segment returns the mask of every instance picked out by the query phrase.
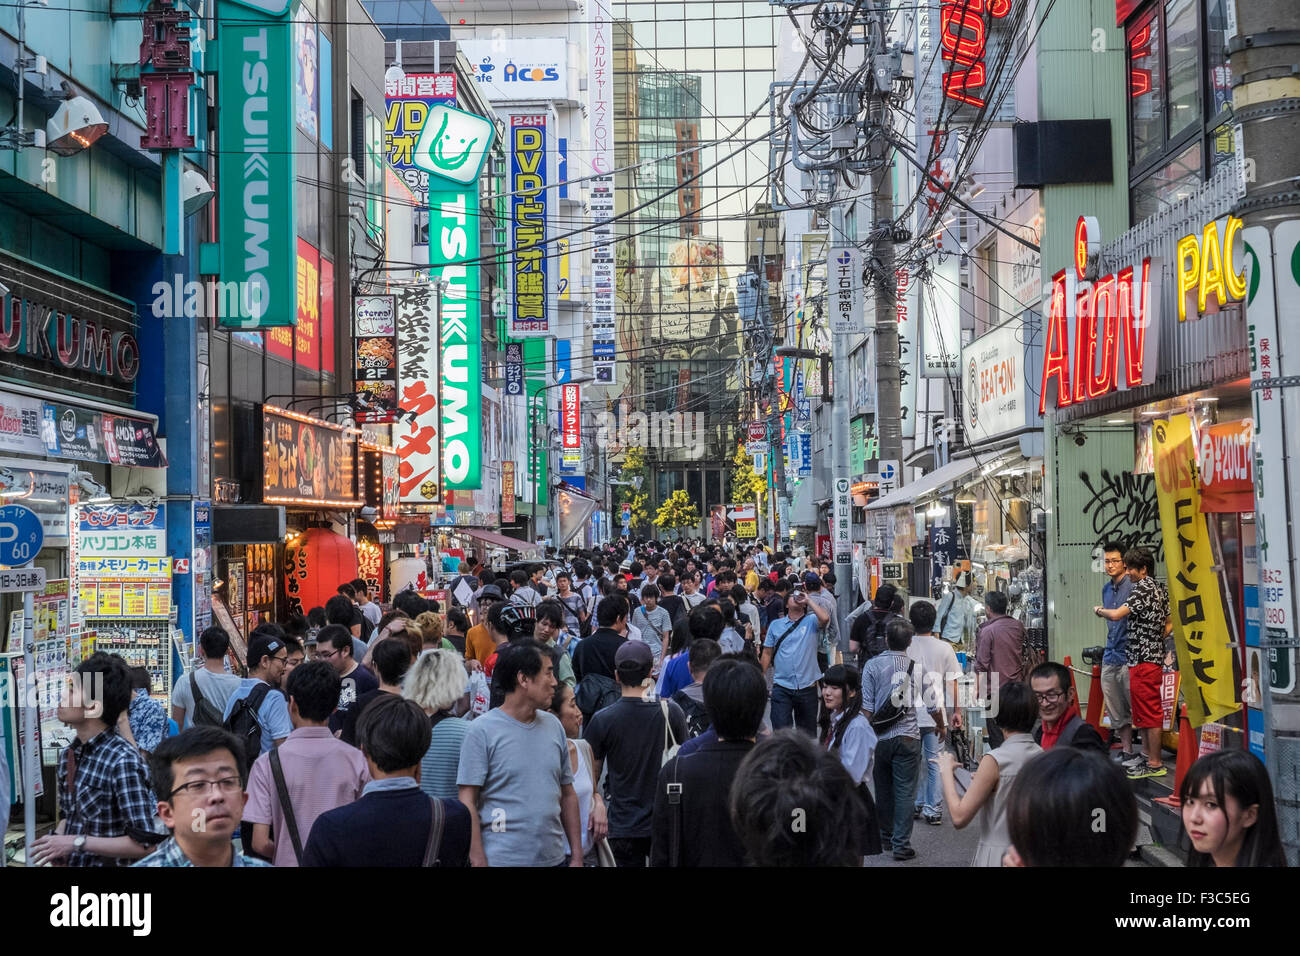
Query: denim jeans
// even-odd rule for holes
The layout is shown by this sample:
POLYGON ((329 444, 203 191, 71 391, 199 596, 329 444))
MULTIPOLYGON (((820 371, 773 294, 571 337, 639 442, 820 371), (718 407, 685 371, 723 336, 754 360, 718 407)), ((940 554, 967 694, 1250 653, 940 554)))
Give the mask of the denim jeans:
POLYGON ((918 770, 917 788, 914 808, 932 817, 941 813, 943 805, 943 794, 938 766, 929 762, 937 758, 941 750, 941 746, 936 729, 922 729, 922 745, 921 760, 918 770))
POLYGON ((798 691, 792 691, 779 684, 774 684, 772 688, 771 705, 771 723, 774 731, 793 726, 811 736, 816 736, 819 698, 816 685, 811 686, 798 691))
POLYGON ((921 740, 915 737, 897 736, 880 742, 876 749, 874 769, 875 794, 883 847, 897 853, 909 848, 913 824, 914 801, 921 750, 921 740))

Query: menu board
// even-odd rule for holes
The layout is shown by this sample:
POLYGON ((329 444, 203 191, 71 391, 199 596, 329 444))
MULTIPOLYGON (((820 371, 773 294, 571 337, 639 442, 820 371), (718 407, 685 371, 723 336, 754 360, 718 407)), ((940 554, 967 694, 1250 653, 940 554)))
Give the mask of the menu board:
POLYGON ((90 559, 79 562, 79 596, 81 613, 85 618, 164 619, 171 617, 171 558, 164 557, 131 559, 90 559))
POLYGON ((357 498, 356 483, 357 431, 317 420, 283 414, 263 408, 263 501, 267 503, 304 504, 327 507, 357 507, 363 503, 357 498))
POLYGON ((70 603, 68 578, 48 580, 44 592, 34 595, 34 640, 41 641, 58 638, 66 639, 69 623, 70 603))

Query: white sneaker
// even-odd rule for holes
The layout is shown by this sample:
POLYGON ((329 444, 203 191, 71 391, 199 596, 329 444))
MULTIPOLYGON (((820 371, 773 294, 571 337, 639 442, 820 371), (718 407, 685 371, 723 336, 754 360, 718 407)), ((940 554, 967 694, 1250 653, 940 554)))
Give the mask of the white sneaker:
POLYGON ((1138 751, 1134 756, 1127 758, 1121 760, 1121 765, 1127 769, 1139 766, 1146 763, 1146 756, 1138 751))

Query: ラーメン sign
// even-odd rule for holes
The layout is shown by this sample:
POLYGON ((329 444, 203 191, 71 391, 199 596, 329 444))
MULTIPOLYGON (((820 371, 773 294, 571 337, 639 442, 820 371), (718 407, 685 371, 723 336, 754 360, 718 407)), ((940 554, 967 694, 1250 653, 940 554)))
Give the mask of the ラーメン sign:
POLYGON ((246 7, 229 8, 227 0, 220 0, 217 7, 220 32, 218 55, 219 112, 218 206, 221 279, 241 290, 237 310, 224 310, 217 320, 224 327, 252 329, 294 325, 297 317, 295 270, 296 264, 294 138, 295 133, 292 22, 259 14, 246 7))
POLYGON ((1086 254, 1081 262, 1078 244, 1089 242, 1088 224, 1082 218, 1075 232, 1076 262, 1053 276, 1038 412, 1046 411, 1051 381, 1056 380, 1050 395, 1057 409, 1101 397, 1113 391, 1151 384, 1155 380, 1159 337, 1154 325, 1160 313, 1160 260, 1148 257, 1092 281, 1078 279, 1081 270, 1086 274, 1086 254))

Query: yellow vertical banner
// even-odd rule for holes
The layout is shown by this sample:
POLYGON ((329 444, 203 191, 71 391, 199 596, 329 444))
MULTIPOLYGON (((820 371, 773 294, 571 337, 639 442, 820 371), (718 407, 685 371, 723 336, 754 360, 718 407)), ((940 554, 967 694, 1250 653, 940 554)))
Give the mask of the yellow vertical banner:
POLYGON ((570 297, 569 253, 570 239, 557 239, 556 243, 559 262, 559 273, 558 298, 567 301, 570 297))
POLYGON ((1191 725, 1195 728, 1239 710, 1238 686, 1230 640, 1206 518, 1200 509, 1200 494, 1196 471, 1198 458, 1188 415, 1174 415, 1168 420, 1153 423, 1158 500, 1164 540, 1171 613, 1183 695, 1191 725))

